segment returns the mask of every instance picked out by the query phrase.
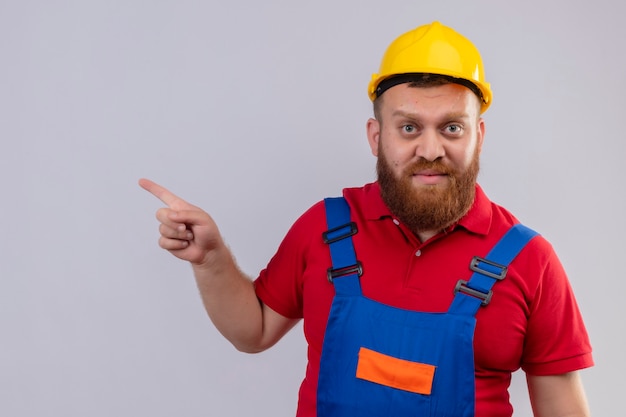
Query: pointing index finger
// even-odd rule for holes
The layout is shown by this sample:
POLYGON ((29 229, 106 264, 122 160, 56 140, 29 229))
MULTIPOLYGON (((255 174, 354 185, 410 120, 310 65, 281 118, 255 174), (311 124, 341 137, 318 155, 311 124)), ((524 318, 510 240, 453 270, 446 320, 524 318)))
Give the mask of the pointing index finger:
POLYGON ((148 179, 143 178, 139 180, 139 185, 144 189, 156 197, 168 206, 170 207, 177 202, 184 201, 178 197, 165 188, 158 184, 148 179))

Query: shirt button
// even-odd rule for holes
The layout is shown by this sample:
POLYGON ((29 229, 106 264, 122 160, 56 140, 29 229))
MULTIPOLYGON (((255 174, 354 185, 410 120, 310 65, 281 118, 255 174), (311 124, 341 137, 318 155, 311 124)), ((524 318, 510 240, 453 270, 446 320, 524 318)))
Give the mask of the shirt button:
POLYGON ((399 225, 400 224, 399 220, 395 219, 393 219, 393 223, 396 225, 399 225))
POLYGON ((416 251, 415 256, 419 257, 420 255, 421 257, 422 252, 421 254, 421 250, 417 250, 417 253, 416 251))

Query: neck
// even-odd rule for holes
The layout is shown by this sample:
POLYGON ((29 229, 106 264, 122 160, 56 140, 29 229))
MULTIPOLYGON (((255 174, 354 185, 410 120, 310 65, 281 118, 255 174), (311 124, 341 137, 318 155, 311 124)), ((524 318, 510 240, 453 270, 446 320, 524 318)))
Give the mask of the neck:
POLYGON ((438 234, 439 231, 435 230, 431 230, 433 231, 421 231, 416 233, 417 236, 421 243, 425 242, 437 234, 438 234))

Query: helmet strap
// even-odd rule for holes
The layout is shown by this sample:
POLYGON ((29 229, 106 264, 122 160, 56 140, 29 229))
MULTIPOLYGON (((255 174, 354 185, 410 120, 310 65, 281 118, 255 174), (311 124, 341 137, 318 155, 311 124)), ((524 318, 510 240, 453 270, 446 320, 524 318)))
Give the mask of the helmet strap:
POLYGON ((473 83, 466 79, 454 77, 442 74, 422 73, 407 73, 405 74, 396 75, 382 80, 377 87, 375 93, 377 98, 381 96, 385 91, 397 85, 407 83, 415 83, 419 85, 423 85, 425 80, 430 76, 434 76, 445 79, 450 83, 458 84, 464 86, 472 91, 483 103, 485 102, 481 90, 473 83))

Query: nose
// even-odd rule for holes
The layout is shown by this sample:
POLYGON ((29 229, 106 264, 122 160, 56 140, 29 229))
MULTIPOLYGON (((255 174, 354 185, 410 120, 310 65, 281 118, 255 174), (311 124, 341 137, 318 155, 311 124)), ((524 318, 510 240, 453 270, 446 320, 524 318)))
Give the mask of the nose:
POLYGON ((416 153, 417 157, 430 161, 434 161, 444 156, 445 152, 443 144, 443 140, 436 131, 426 130, 420 136, 417 142, 416 153))

